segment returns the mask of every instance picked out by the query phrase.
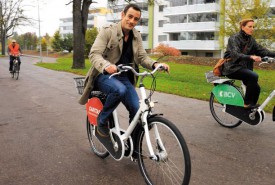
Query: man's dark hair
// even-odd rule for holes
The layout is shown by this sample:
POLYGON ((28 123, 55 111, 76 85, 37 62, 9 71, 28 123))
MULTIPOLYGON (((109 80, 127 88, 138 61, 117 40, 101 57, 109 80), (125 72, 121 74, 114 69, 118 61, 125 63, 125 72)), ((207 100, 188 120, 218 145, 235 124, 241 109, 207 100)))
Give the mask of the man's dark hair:
POLYGON ((124 9, 123 11, 126 16, 128 10, 131 8, 132 8, 137 11, 141 12, 141 10, 139 6, 135 4, 128 4, 124 9))

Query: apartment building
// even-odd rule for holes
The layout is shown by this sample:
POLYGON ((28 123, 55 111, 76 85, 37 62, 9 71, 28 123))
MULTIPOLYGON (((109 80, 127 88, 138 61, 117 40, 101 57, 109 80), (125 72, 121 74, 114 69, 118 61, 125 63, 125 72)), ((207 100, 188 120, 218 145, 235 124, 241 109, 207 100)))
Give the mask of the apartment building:
MULTIPOLYGON (((142 17, 140 22, 135 28, 140 31, 143 41, 143 45, 145 49, 149 50, 157 46, 161 43, 163 43, 180 50, 183 55, 188 55, 204 57, 220 57, 222 54, 219 44, 219 37, 218 33, 220 18, 220 4, 219 0, 155 0, 154 6, 148 5, 148 0, 135 0, 134 2, 140 6, 142 10, 142 17)), ((101 23, 116 22, 121 19, 121 12, 128 3, 123 0, 119 0, 108 8, 112 10, 103 14, 94 13, 89 16, 88 28, 93 26, 100 27, 100 25, 95 25, 95 20, 99 16, 103 16, 101 23)), ((72 18, 65 18, 60 20, 62 23, 60 29, 61 34, 72 32, 72 18)), ((275 15, 275 0, 271 0, 271 15, 275 15)))
MULTIPOLYGON (((99 28, 106 24, 107 23, 106 19, 106 15, 111 11, 104 7, 101 8, 99 8, 93 9, 89 11, 87 27, 88 28, 98 27, 99 28)), ((72 17, 69 17, 65 18, 61 18, 60 20, 59 29, 61 36, 64 36, 66 34, 73 33, 73 19, 72 17)))

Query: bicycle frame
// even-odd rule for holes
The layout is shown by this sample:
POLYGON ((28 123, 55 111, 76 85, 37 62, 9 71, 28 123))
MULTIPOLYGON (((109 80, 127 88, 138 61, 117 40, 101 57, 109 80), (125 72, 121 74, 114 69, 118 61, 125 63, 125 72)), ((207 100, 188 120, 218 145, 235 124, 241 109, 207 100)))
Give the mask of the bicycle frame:
POLYGON ((258 109, 263 110, 266 106, 273 98, 275 95, 275 90, 273 90, 265 100, 260 106, 259 108, 258 106, 258 109))
MULTIPOLYGON (((155 154, 151 143, 149 131, 147 119, 151 108, 154 106, 154 103, 149 101, 147 98, 146 92, 145 88, 143 84, 143 80, 146 75, 145 76, 146 73, 151 74, 147 72, 141 73, 136 73, 136 72, 132 70, 137 76, 143 76, 140 80, 139 87, 141 95, 140 104, 140 106, 136 114, 128 127, 125 132, 125 133, 121 134, 121 130, 116 109, 113 111, 113 115, 115 127, 111 129, 111 132, 115 133, 117 135, 124 141, 126 141, 130 136, 136 126, 139 122, 140 117, 141 119, 143 128, 144 128, 145 135, 148 149, 150 154, 150 158, 154 160, 157 160, 157 156, 155 154)), ((154 129, 156 133, 157 139, 164 152, 166 152, 166 151, 163 145, 159 136, 157 128, 154 128, 154 129)), ((156 69, 151 72, 152 75, 155 72, 160 68, 158 66, 156 69)), ((114 140, 111 135, 111 139, 115 147, 117 146, 114 141, 114 140)), ((111 74, 110 79, 112 76, 111 74)))

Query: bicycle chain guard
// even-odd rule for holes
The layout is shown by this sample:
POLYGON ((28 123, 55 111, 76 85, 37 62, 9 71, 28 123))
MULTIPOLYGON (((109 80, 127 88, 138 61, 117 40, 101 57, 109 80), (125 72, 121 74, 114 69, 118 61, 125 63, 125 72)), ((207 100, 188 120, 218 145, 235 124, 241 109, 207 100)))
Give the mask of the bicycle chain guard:
POLYGON ((99 114, 103 108, 103 105, 100 99, 96 97, 92 97, 94 98, 89 99, 86 105, 86 110, 88 118, 90 123, 96 126, 97 126, 97 118, 99 114))

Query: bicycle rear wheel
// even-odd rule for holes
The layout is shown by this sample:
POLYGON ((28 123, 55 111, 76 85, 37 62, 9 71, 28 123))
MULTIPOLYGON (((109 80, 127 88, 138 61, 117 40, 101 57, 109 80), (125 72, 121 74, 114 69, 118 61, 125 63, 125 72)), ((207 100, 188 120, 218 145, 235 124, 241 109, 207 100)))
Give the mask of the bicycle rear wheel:
POLYGON ((210 105, 210 109, 211 113, 214 118, 221 126, 229 128, 233 128, 239 126, 242 122, 242 121, 235 117, 229 114, 224 111, 225 108, 224 105, 219 103, 215 97, 215 96, 212 92, 211 94, 209 104, 210 105))
POLYGON ((149 129, 151 142, 153 147, 154 152, 157 156, 158 160, 151 159, 150 156, 146 141, 145 132, 141 131, 138 138, 137 153, 138 151, 138 163, 142 174, 147 184, 155 184, 153 185, 162 184, 179 184, 188 185, 190 180, 191 172, 191 163, 189 151, 185 141, 182 135, 175 125, 169 121, 164 118, 160 117, 153 117, 148 120, 149 129))
POLYGON ((108 152, 101 143, 96 137, 94 134, 94 133, 96 130, 96 126, 95 126, 91 124, 90 123, 88 119, 88 116, 87 118, 86 125, 88 138, 90 145, 91 149, 97 156, 101 158, 105 158, 109 156, 109 154, 108 152))

